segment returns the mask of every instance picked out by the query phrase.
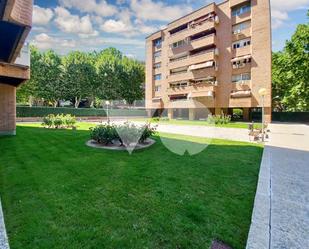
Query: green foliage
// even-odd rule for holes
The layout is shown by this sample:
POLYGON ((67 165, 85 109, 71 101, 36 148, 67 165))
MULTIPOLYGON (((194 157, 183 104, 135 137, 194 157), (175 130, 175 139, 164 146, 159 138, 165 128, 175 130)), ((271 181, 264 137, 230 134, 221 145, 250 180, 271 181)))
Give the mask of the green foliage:
POLYGON ((107 145, 113 143, 113 141, 119 138, 115 125, 105 124, 101 125, 99 125, 93 128, 90 128, 90 137, 95 141, 101 144, 107 145))
POLYGON ((35 47, 31 47, 31 79, 20 87, 17 92, 17 103, 27 103, 31 106, 33 102, 41 102, 47 105, 57 106, 60 100, 67 100, 73 102, 75 107, 77 108, 82 99, 89 99, 92 108, 96 99, 107 100, 126 100, 130 105, 136 100, 142 99, 144 91, 142 87, 144 80, 144 65, 137 61, 128 58, 122 55, 120 51, 114 48, 109 48, 99 52, 86 53, 77 51, 69 53, 68 55, 61 57, 51 50, 43 53, 39 52, 35 47))
POLYGON ((209 124, 213 124, 217 125, 217 124, 221 125, 223 124, 227 124, 231 122, 231 116, 227 115, 209 115, 207 119, 207 121, 209 124))
POLYGON ((277 110, 281 111, 285 110, 290 111, 309 111, 309 75, 308 71, 309 65, 309 23, 297 25, 297 28, 290 41, 287 41, 284 50, 280 52, 273 53, 273 71, 272 75, 273 83, 273 105, 277 110))
MULTIPOLYGON (((106 109, 86 108, 81 108, 75 109, 77 108, 57 107, 58 108, 50 107, 35 107, 21 106, 17 106, 16 109, 17 117, 43 117, 49 114, 59 114, 63 113, 66 114, 70 114, 79 117, 87 117, 91 116, 96 117, 105 117, 106 115, 106 109)), ((131 110, 129 111, 125 109, 111 109, 113 110, 109 110, 109 115, 112 116, 144 116, 146 115, 144 110, 131 110)))
POLYGON ((55 115, 53 114, 49 114, 43 118, 43 121, 42 126, 49 128, 56 128, 54 129, 63 128, 71 128, 75 127, 76 122, 76 118, 73 116, 69 114, 66 115, 62 114, 55 115))
POLYGON ((111 124, 107 124, 99 125, 93 128, 90 128, 90 137, 95 141, 102 144, 106 145, 111 144, 116 140, 117 140, 123 145, 129 146, 132 141, 136 141, 136 138, 140 137, 138 140, 139 143, 144 143, 147 139, 155 134, 157 128, 151 126, 150 124, 146 124, 142 126, 135 125, 135 124, 130 122, 126 122, 126 123, 118 125, 111 124))

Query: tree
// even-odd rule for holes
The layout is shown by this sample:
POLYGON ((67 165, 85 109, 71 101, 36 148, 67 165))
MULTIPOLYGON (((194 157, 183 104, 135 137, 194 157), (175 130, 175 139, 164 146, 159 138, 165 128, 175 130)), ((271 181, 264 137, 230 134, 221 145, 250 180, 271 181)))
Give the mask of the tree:
POLYGON ((131 106, 135 100, 139 100, 143 98, 144 96, 144 91, 142 87, 145 79, 145 69, 144 65, 137 61, 124 57, 122 61, 121 79, 120 82, 120 98, 126 100, 131 106))
POLYGON ((81 52, 70 52, 67 56, 63 58, 63 65, 64 75, 63 79, 65 88, 65 97, 68 99, 74 98, 74 104, 76 109, 79 106, 81 99, 88 97, 94 94, 93 91, 94 90, 93 85, 95 84, 96 72, 94 65, 93 65, 90 57, 88 54, 81 52))
POLYGON ((50 50, 42 54, 40 66, 37 73, 38 77, 37 96, 46 100, 53 103, 55 108, 58 104, 59 100, 63 99, 65 96, 65 87, 62 80, 63 73, 62 68, 61 59, 54 51, 50 50))
POLYGON ((42 56, 38 49, 31 45, 30 50, 31 54, 30 57, 31 66, 30 64, 31 72, 31 76, 29 80, 20 86, 17 90, 17 102, 28 102, 29 105, 32 106, 34 97, 37 97, 37 88, 38 84, 39 76, 38 74, 42 65, 41 62, 41 58, 42 56))
POLYGON ((104 50, 98 54, 96 63, 97 75, 97 79, 99 87, 97 93, 97 97, 108 100, 114 100, 119 99, 120 95, 119 90, 120 82, 121 78, 120 75, 122 68, 121 62, 122 58, 121 53, 117 50, 113 48, 109 48, 104 50))
MULTIPOLYGON (((273 95, 275 96, 274 103, 281 107, 280 109, 285 109, 289 111, 309 111, 309 75, 308 71, 309 65, 309 23, 297 25, 297 28, 290 41, 287 41, 284 50, 273 54, 273 95)), ((309 10, 307 15, 309 19, 309 10)))

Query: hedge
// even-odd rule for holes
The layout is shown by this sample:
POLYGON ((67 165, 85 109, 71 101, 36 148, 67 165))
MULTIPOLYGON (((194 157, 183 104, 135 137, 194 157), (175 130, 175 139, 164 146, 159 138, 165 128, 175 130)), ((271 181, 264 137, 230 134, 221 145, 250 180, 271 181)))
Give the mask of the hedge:
MULTIPOLYGON (((89 116, 100 117, 105 117, 106 115, 106 110, 104 109, 88 108, 74 108, 56 107, 58 108, 50 107, 35 107, 21 106, 17 106, 16 109, 16 113, 17 117, 43 117, 49 114, 69 114, 73 115, 77 117, 85 117, 89 116)), ((138 110, 134 109, 130 110, 124 109, 113 109, 109 110, 109 115, 112 116, 145 116, 147 111, 143 110, 138 110)))
MULTIPOLYGON (((309 112, 272 112, 272 121, 279 122, 309 122, 309 112)), ((261 112, 253 112, 251 113, 252 117, 252 120, 257 121, 261 121, 261 112)))

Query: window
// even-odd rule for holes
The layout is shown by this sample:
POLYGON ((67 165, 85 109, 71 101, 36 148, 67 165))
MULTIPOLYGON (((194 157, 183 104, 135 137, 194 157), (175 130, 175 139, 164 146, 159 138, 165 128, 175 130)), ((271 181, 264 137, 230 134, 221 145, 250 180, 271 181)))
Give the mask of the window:
POLYGON ((235 83, 244 83, 246 81, 250 81, 251 79, 251 73, 242 73, 244 74, 233 75, 232 78, 232 82, 235 83))
POLYGON ((155 92, 159 92, 161 89, 161 85, 156 85, 155 88, 155 92))
POLYGON ((154 58, 159 58, 161 55, 161 51, 158 51, 154 53, 154 58))
POLYGON ((170 31, 169 30, 170 35, 173 35, 177 33, 188 29, 188 23, 187 23, 185 24, 184 24, 170 31))
POLYGON ((247 22, 243 22, 233 26, 232 29, 233 34, 237 34, 241 32, 241 31, 251 27, 251 21, 245 21, 247 22))
POLYGON ((154 39, 153 43, 156 48, 161 48, 162 44, 162 38, 159 38, 155 40, 154 39))
POLYGON ((232 9, 232 16, 238 16, 251 11, 251 4, 249 3, 246 4, 232 9))
POLYGON ((247 59, 240 60, 238 61, 234 61, 233 64, 233 68, 235 69, 245 67, 246 65, 251 63, 251 58, 247 58, 247 59))
POLYGON ((161 62, 157 63, 154 64, 154 69, 162 68, 161 67, 161 62))
POLYGON ((188 82, 173 82, 175 83, 170 83, 170 87, 173 88, 184 87, 188 86, 188 82))
POLYGON ((245 47, 250 45, 251 44, 251 40, 249 39, 244 39, 246 40, 241 40, 234 43, 233 44, 233 49, 235 49, 245 47))
POLYGON ((161 76, 162 78, 161 74, 158 74, 154 75, 154 80, 157 80, 155 81, 160 80, 161 80, 161 76))
POLYGON ((185 38, 185 40, 181 40, 176 42, 171 45, 171 48, 176 48, 184 46, 188 44, 188 42, 185 38))

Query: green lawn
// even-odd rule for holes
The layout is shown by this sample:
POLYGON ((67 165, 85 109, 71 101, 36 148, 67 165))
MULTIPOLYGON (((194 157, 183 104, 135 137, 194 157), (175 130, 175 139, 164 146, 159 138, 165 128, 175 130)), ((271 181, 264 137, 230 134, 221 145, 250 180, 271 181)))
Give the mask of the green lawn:
MULTIPOLYGON (((71 248, 75 249, 98 248, 138 249, 143 248, 209 248, 211 241, 217 239, 224 241, 236 249, 244 249, 249 229, 261 157, 263 148, 259 145, 221 140, 213 140, 204 152, 194 156, 180 156, 172 153, 163 146, 157 137, 157 143, 147 150, 135 152, 131 155, 124 151, 106 151, 85 146, 85 142, 89 139, 88 124, 82 124, 77 131, 67 130, 49 130, 29 125, 17 126, 17 137, 0 137, 0 191, 11 249, 71 248)), ((208 143, 207 139, 163 134, 171 139, 193 143, 208 143)))
MULTIPOLYGON (((175 119, 169 120, 165 120, 163 119, 158 122, 158 120, 156 119, 149 119, 141 118, 137 118, 133 120, 140 121, 148 121, 152 123, 168 124, 179 125, 189 125, 208 126, 212 126, 226 128, 235 128, 248 129, 248 122, 231 122, 227 124, 220 124, 214 125, 210 124, 205 120, 179 120, 175 119)), ((254 127, 256 128, 260 128, 262 127, 261 123, 254 123, 254 127)))

